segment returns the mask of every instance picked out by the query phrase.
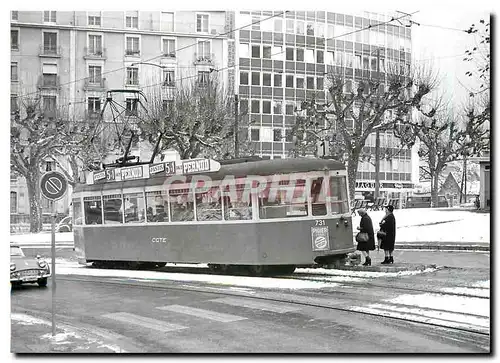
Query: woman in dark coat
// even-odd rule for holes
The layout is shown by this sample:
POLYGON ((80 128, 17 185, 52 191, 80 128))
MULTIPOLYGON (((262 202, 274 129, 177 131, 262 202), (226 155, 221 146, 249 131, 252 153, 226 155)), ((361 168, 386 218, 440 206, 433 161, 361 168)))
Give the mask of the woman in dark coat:
POLYGON ((385 207, 385 212, 386 214, 380 223, 380 231, 385 232, 385 236, 381 236, 381 241, 380 248, 384 249, 385 258, 382 264, 394 263, 392 254, 394 249, 395 243, 396 227, 396 223, 395 218, 393 212, 394 208, 391 204, 385 207))
POLYGON ((361 217, 360 226, 358 227, 358 231, 367 233, 369 237, 368 241, 364 242, 358 242, 357 246, 357 250, 361 251, 366 260, 363 264, 365 266, 371 266, 371 259, 369 255, 369 250, 375 250, 375 243, 373 225, 372 221, 365 209, 362 208, 358 210, 358 213, 361 217))

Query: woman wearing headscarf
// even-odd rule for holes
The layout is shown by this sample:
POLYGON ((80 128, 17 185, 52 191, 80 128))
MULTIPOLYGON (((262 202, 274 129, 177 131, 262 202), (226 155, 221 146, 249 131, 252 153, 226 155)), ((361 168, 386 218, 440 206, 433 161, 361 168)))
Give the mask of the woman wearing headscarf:
POLYGON ((375 250, 375 243, 373 225, 372 221, 365 209, 361 208, 357 211, 361 218, 359 227, 357 227, 360 233, 368 233, 368 241, 358 241, 357 248, 362 254, 365 258, 365 263, 363 263, 363 266, 371 266, 371 259, 369 255, 369 250, 375 250))
POLYGON ((396 224, 395 218, 393 214, 394 207, 391 205, 387 205, 385 208, 385 214, 384 218, 380 221, 380 232, 377 233, 377 238, 381 239, 380 248, 384 249, 385 258, 382 264, 389 264, 394 262, 392 254, 394 249, 395 244, 396 224))

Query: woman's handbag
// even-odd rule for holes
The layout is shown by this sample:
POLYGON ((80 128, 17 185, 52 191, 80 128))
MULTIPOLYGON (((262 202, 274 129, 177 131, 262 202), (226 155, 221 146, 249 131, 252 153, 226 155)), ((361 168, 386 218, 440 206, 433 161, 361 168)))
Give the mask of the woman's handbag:
POLYGON ((364 232, 359 232, 356 236, 356 238, 355 238, 358 243, 363 243, 368 241, 369 240, 369 236, 368 233, 364 232))
POLYGON ((377 238, 380 239, 384 239, 386 236, 386 232, 384 231, 378 231, 377 234, 377 238))

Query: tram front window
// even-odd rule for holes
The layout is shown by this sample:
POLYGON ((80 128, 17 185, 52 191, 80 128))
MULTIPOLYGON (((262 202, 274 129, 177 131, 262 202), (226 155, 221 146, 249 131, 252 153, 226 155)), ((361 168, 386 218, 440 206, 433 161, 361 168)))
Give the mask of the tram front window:
POLYGON ((84 206, 85 220, 85 224, 88 225, 102 224, 102 204, 100 195, 93 197, 84 197, 84 206))
POLYGON ((200 193, 196 192, 196 199, 197 221, 205 221, 222 220, 222 208, 221 204, 220 191, 218 186, 211 188, 207 191, 200 193))
POLYGON ((125 223, 141 222, 145 222, 145 217, 144 198, 142 193, 131 193, 129 194, 124 194, 125 218, 125 223))
POLYGON ((192 189, 173 189, 169 191, 169 195, 171 208, 171 222, 184 221, 194 221, 194 207, 192 189))
POLYGON ((163 194, 159 191, 152 192, 146 192, 147 220, 149 222, 168 222, 168 204, 167 200, 168 196, 165 194, 163 194))
POLYGON ((339 177, 330 177, 330 191, 329 199, 331 204, 332 214, 341 214, 349 212, 347 193, 346 179, 343 175, 339 177))
POLYGON ((123 215, 122 200, 121 195, 117 194, 118 195, 111 195, 103 196, 104 204, 104 224, 110 224, 123 223, 123 215))
POLYGON ((312 180, 311 183, 311 192, 312 214, 313 216, 317 216, 326 215, 327 213, 326 203, 324 189, 323 185, 324 179, 323 177, 319 177, 312 180))

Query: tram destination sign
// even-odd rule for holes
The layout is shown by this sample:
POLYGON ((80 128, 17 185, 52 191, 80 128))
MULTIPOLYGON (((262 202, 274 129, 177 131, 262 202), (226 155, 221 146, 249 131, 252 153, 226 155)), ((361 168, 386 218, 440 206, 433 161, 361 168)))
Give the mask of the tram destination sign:
POLYGON ((215 172, 220 170, 220 163, 210 159, 195 159, 189 160, 182 161, 182 174, 185 175, 206 172, 215 172))

